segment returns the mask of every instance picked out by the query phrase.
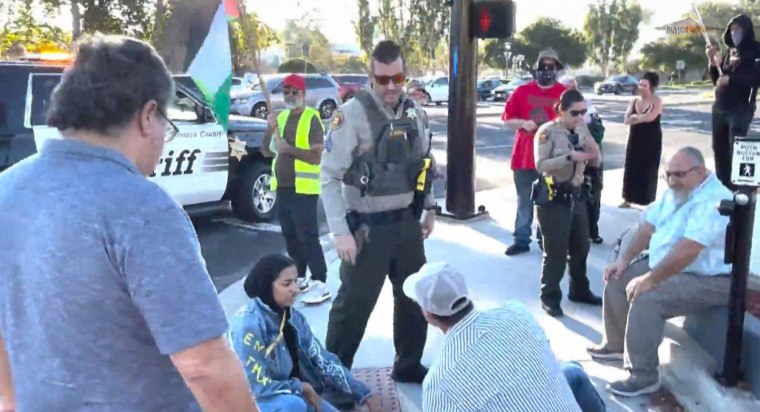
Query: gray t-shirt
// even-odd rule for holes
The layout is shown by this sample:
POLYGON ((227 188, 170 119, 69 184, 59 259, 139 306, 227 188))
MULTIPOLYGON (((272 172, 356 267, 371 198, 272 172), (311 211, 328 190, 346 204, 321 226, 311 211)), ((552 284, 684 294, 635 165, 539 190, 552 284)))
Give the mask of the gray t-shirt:
POLYGON ((40 152, 0 174, 0 332, 9 352, 18 410, 23 411, 184 411, 197 409, 195 400, 168 356, 224 334, 228 324, 208 274, 195 231, 184 210, 160 188, 140 175, 135 166, 120 153, 73 140, 49 140, 40 152))

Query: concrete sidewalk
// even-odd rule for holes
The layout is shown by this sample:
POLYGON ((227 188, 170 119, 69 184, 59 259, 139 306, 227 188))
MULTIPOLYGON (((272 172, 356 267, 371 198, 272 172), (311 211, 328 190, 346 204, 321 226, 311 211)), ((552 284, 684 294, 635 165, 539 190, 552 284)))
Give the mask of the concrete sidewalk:
MULTIPOLYGON (((463 223, 440 219, 433 235, 426 243, 428 261, 446 260, 465 274, 476 305, 481 308, 496 307, 509 300, 516 300, 525 304, 544 328, 559 360, 579 360, 593 380, 600 394, 605 398, 610 411, 672 410, 659 406, 657 396, 627 399, 610 396, 605 389, 606 383, 626 377, 621 365, 605 365, 592 362, 585 351, 586 346, 601 342, 601 309, 562 301, 566 316, 560 319, 549 318, 541 309, 539 300, 541 256, 537 247, 527 254, 516 257, 505 257, 504 250, 511 243, 516 201, 513 187, 477 193, 475 206, 484 205, 491 214, 488 218, 473 222, 463 223)), ((760 404, 746 403, 738 391, 727 392, 709 382, 710 366, 690 339, 678 331, 676 319, 669 328, 668 338, 660 347, 664 383, 688 410, 700 411, 719 410, 760 410, 760 404)), ((638 220, 640 212, 635 209, 619 209, 622 169, 605 172, 604 204, 600 224, 601 235, 606 239, 603 245, 593 245, 588 260, 589 277, 594 291, 600 295, 603 289, 602 272, 607 263, 612 241, 624 230, 638 220)), ((369 322, 365 336, 355 360, 354 368, 385 367, 393 363, 392 316, 393 300, 390 282, 386 283, 369 322)), ((314 307, 299 306, 309 320, 316 335, 324 339, 330 303, 314 307)), ((402 412, 421 411, 421 388, 416 385, 398 385, 402 412)), ((224 291, 220 296, 226 310, 231 314, 246 303, 241 281, 224 291)), ((439 351, 443 336, 440 331, 430 328, 423 363, 429 365, 439 351)), ((333 252, 328 252, 329 264, 328 285, 334 295, 339 285, 338 272, 339 262, 333 252)), ((562 284, 566 295, 567 280, 562 284)))

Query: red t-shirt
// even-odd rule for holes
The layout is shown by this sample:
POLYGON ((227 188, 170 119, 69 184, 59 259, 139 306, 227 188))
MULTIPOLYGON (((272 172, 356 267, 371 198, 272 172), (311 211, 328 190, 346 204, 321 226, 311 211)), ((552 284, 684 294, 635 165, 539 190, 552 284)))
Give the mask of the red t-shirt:
MULTIPOLYGON (((557 115, 554 108, 565 88, 562 84, 558 83, 547 89, 540 88, 534 80, 524 85, 517 87, 506 102, 502 120, 519 119, 534 121, 539 127, 543 124, 554 119, 557 115)), ((534 137, 535 131, 530 133, 520 127, 516 132, 511 163, 511 169, 516 170, 535 169, 534 150, 534 137)))

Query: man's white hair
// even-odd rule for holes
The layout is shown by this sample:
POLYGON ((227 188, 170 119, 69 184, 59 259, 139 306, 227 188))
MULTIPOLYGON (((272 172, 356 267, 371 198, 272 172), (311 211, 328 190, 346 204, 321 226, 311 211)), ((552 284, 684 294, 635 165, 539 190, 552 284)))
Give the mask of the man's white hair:
POLYGON ((561 84, 565 86, 568 86, 571 82, 575 81, 575 77, 570 75, 564 75, 557 81, 561 84))

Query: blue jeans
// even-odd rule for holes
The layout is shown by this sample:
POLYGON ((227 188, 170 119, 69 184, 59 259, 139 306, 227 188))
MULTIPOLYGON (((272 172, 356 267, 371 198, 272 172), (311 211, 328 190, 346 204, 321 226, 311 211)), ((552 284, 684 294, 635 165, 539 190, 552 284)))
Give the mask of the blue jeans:
MULTIPOLYGON (((282 394, 260 399, 256 399, 259 408, 261 412, 314 412, 316 409, 300 396, 287 394, 282 394)), ((322 399, 321 410, 323 412, 339 412, 337 409, 327 402, 322 399)))
POLYGON ((534 217, 534 206, 531 199, 532 185, 539 177, 537 170, 528 169, 524 170, 513 170, 513 178, 517 193, 518 199, 517 211, 514 230, 513 234, 514 238, 514 244, 521 246, 529 246, 531 242, 531 228, 534 217))
POLYGON ((565 362, 561 364, 562 371, 571 388, 575 398, 580 407, 583 412, 603 412, 607 410, 604 402, 599 395, 589 377, 579 363, 574 362, 565 362))

